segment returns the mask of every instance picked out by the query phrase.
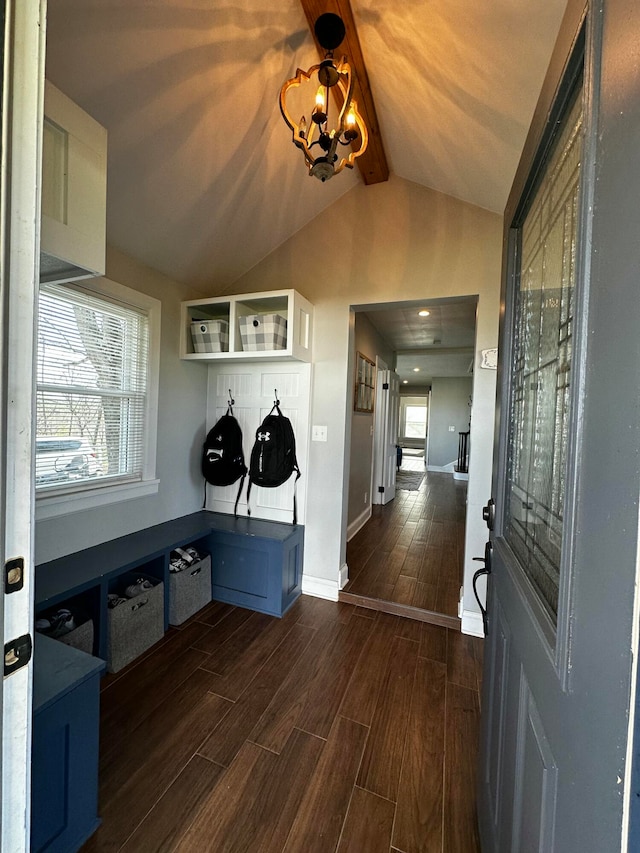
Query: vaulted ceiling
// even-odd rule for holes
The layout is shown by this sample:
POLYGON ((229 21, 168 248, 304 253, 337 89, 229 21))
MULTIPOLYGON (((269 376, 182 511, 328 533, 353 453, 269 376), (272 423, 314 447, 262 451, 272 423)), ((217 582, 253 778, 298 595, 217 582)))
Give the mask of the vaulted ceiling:
MULTIPOLYGON (((324 184, 310 177, 279 113, 278 96, 283 81, 318 58, 300 0, 282 0, 277 5, 252 0, 48 0, 47 77, 109 130, 107 236, 110 244, 179 281, 209 292, 228 286, 362 179, 358 170, 344 172, 324 184)), ((533 5, 525 0, 352 0, 351 4, 379 122, 381 139, 391 173, 499 213, 503 209, 567 0, 547 0, 533 5)))

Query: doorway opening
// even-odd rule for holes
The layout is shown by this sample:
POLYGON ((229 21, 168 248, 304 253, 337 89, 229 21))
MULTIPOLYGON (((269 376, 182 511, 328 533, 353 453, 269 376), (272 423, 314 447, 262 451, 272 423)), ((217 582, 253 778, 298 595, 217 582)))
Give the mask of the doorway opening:
POLYGON ((351 413, 351 428, 347 555, 349 580, 340 595, 340 599, 457 628, 464 569, 467 475, 459 476, 460 435, 464 434, 468 454, 473 386, 477 298, 471 297, 354 306, 352 352, 354 365, 363 357, 376 365, 373 412, 361 412, 355 404, 351 413))

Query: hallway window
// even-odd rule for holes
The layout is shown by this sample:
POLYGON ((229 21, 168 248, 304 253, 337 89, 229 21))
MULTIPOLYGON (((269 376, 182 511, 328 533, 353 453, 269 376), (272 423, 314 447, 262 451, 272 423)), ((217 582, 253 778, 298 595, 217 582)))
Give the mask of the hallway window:
POLYGON ((400 416, 399 433, 402 440, 413 440, 424 441, 427 429, 427 407, 425 399, 418 397, 401 397, 400 402, 400 416))
POLYGON ((83 494, 105 487, 141 482, 155 477, 155 459, 149 459, 148 447, 155 448, 157 366, 150 356, 150 334, 160 303, 114 283, 113 289, 102 279, 104 292, 98 293, 69 285, 42 285, 39 298, 36 377, 36 419, 35 477, 37 496, 83 494), (120 296, 131 294, 131 303, 117 300, 107 291, 115 289, 120 296))

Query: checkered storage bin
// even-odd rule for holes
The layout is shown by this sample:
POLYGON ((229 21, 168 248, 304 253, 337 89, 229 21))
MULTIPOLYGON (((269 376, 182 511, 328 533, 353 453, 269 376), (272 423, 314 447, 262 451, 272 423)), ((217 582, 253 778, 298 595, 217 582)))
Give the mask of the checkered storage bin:
POLYGON ((255 314, 238 318, 243 351, 285 350, 287 346, 287 319, 279 314, 255 314))
POLYGON ((229 330, 228 322, 223 320, 199 320, 191 322, 190 326, 194 352, 199 353, 227 352, 229 345, 229 330))

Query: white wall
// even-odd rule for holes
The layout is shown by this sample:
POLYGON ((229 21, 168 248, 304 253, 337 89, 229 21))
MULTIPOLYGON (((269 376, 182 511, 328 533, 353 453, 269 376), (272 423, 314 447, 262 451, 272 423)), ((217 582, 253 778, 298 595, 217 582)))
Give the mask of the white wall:
POLYGON ((204 440, 207 399, 207 364, 180 361, 178 348, 180 321, 180 300, 202 296, 185 288, 114 250, 108 249, 106 274, 108 278, 160 299, 162 303, 160 372, 156 474, 160 481, 158 494, 36 522, 36 563, 40 563, 149 526, 196 511, 203 506, 203 481, 200 471, 200 457, 204 440))
POLYGON ((327 443, 310 442, 307 526, 306 524, 304 571, 310 577, 321 579, 337 596, 341 569, 345 565, 348 497, 351 385, 349 338, 351 305, 467 295, 478 297, 470 476, 468 498, 467 553, 465 559, 465 606, 478 613, 469 582, 475 567, 471 560, 486 537, 480 509, 490 496, 495 396, 495 372, 478 370, 480 350, 497 346, 502 234, 502 219, 497 215, 393 176, 388 182, 368 187, 358 185, 322 214, 321 221, 311 222, 227 290, 240 293, 294 287, 315 305, 314 370, 311 423, 328 426, 327 443), (316 270, 313 275, 300 276, 300 270, 316 270))
POLYGON ((469 401, 472 391, 472 376, 468 377, 453 377, 433 378, 431 392, 431 410, 429 424, 430 430, 427 466, 429 470, 438 470, 456 462, 458 453, 459 432, 467 432, 471 413, 469 401), (450 426, 454 427, 453 432, 449 431, 450 426))

